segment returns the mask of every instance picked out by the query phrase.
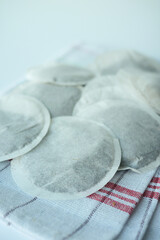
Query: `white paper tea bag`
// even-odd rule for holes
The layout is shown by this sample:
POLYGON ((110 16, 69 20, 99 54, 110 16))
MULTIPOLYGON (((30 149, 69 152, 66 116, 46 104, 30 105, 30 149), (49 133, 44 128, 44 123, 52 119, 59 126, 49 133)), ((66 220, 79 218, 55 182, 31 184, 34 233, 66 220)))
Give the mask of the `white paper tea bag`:
POLYGON ((158 74, 142 72, 141 73, 136 71, 123 71, 123 70, 119 72, 119 79, 121 83, 121 84, 125 85, 128 89, 132 90, 139 100, 153 108, 154 111, 158 114, 160 114, 160 74, 158 74))
POLYGON ((68 115, 72 115, 72 113, 74 106, 79 99, 81 95, 81 88, 72 86, 61 86, 55 85, 51 83, 39 82, 28 82, 28 81, 16 87, 16 88, 12 91, 16 93, 28 95, 34 97, 40 101, 46 106, 49 111, 51 115, 51 117, 64 116, 68 115))
POLYGON ((54 63, 56 64, 52 64, 44 65, 41 67, 34 68, 27 72, 26 79, 28 80, 32 80, 46 82, 55 83, 53 84, 68 86, 79 86, 84 85, 94 77, 94 74, 88 69, 87 69, 80 67, 70 65, 58 64, 54 63))
POLYGON ((90 81, 87 84, 83 89, 82 93, 83 95, 87 94, 92 91, 99 89, 102 89, 106 87, 113 87, 117 84, 119 84, 119 79, 117 78, 117 74, 116 76, 112 75, 111 76, 107 75, 105 76, 98 76, 94 78, 90 81))
POLYGON ((11 159, 22 155, 28 152, 38 145, 44 137, 48 131, 50 124, 50 115, 48 111, 44 105, 37 100, 33 98, 27 96, 19 95, 6 95, 0 99, 0 161, 11 159))
POLYGON ((75 115, 78 113, 79 113, 90 106, 97 103, 101 101, 104 101, 110 99, 116 99, 114 100, 121 99, 126 99, 126 100, 130 99, 130 96, 126 93, 125 93, 121 87, 117 86, 113 87, 115 88, 110 88, 106 87, 102 89, 99 89, 91 91, 89 93, 82 96, 75 106, 73 110, 73 115, 75 115))
POLYGON ((144 172, 156 167, 160 165, 160 119, 148 106, 144 105, 137 104, 133 102, 129 102, 117 100, 106 100, 108 101, 98 103, 93 105, 78 113, 77 116, 85 119, 94 120, 100 123, 104 124, 111 129, 119 140, 121 145, 122 155, 122 159, 120 169, 131 169, 140 172, 144 172))
POLYGON ((119 73, 114 76, 108 76, 97 78, 91 81, 90 82, 84 89, 82 95, 80 99, 76 104, 73 111, 73 115, 75 115, 87 107, 98 102, 107 100, 111 99, 114 100, 123 100, 130 101, 130 100, 138 102, 143 102, 137 93, 132 85, 131 86, 125 83, 123 83, 119 77, 119 73))
POLYGON ((37 196, 41 198, 57 200, 75 199, 85 197, 91 194, 101 188, 113 177, 119 166, 121 157, 121 153, 118 140, 114 138, 113 134, 102 124, 99 124, 95 122, 81 119, 74 117, 58 117, 52 120, 52 124, 49 132, 44 140, 37 147, 27 154, 12 161, 11 168, 13 177, 18 186, 24 191, 34 196, 37 196))
POLYGON ((135 86, 135 87, 141 94, 149 105, 159 114, 160 114, 160 74, 143 74, 138 77, 134 78, 133 83, 135 86))
POLYGON ((123 50, 125 51, 116 51, 110 52, 101 56, 97 58, 96 62, 94 64, 94 68, 97 69, 98 73, 102 75, 115 74, 120 70, 122 69, 127 70, 136 70, 150 72, 160 73, 160 63, 157 61, 144 55, 139 53, 135 51, 127 51, 123 50))

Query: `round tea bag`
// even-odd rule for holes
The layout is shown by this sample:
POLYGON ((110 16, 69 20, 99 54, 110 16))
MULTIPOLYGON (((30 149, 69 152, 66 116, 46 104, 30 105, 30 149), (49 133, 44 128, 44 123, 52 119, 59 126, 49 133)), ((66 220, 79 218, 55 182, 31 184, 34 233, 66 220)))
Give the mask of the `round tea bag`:
POLYGON ((108 99, 128 99, 129 97, 126 93, 125 95, 121 87, 110 88, 106 87, 102 89, 93 90, 82 96, 75 106, 73 110, 73 115, 77 115, 75 114, 79 113, 93 104, 94 104, 100 101, 104 101, 108 99))
POLYGON ((81 95, 81 89, 77 87, 71 86, 61 86, 55 85, 51 83, 39 82, 25 82, 14 89, 13 92, 28 95, 36 98, 42 102, 47 108, 49 111, 51 115, 51 117, 64 116, 68 115, 72 115, 72 113, 74 106, 79 99, 81 95))
POLYGON ((116 74, 119 70, 123 69, 128 70, 136 70, 150 72, 156 72, 160 73, 160 63, 157 61, 153 59, 143 55, 135 51, 114 51, 103 55, 97 58, 96 62, 94 64, 94 68, 96 68, 98 72, 102 75, 112 74, 116 74))
POLYGON ((26 76, 26 79, 31 80, 46 82, 55 83, 53 84, 68 86, 77 86, 84 85, 94 77, 94 75, 90 70, 83 68, 75 66, 70 65, 58 64, 50 64, 39 67, 29 70, 26 76))
POLYGON ((120 168, 122 170, 127 169, 131 169, 138 172, 144 172, 156 167, 160 165, 160 119, 149 107, 131 102, 122 101, 118 100, 107 100, 104 102, 99 102, 89 107, 77 114, 79 117, 90 120, 91 119, 104 124, 112 130, 120 142, 122 153, 122 158, 120 168))
POLYGON ((52 122, 50 130, 45 139, 34 149, 29 153, 12 161, 11 169, 13 177, 18 186, 24 191, 34 196, 47 199, 60 200, 75 199, 85 197, 95 192, 106 184, 114 175, 119 167, 121 156, 120 146, 118 140, 114 138, 113 134, 102 124, 73 117, 57 117, 52 122))
POLYGON ((134 93, 138 100, 146 104, 149 104, 153 109, 156 113, 160 114, 160 75, 152 73, 140 72, 142 73, 135 71, 120 71, 118 75, 119 77, 119 81, 133 92, 134 90, 134 93))
POLYGON ((89 89, 88 85, 85 87, 83 93, 80 99, 76 104, 73 111, 73 115, 77 115, 76 114, 81 112, 82 111, 87 107, 91 106, 91 105, 101 101, 104 101, 109 99, 116 100, 120 100, 124 99, 126 100, 140 101, 135 92, 133 86, 132 88, 118 81, 118 76, 114 77, 111 77, 107 86, 107 82, 106 80, 106 84, 103 85, 103 87, 98 87, 98 80, 97 81, 95 85, 95 80, 93 85, 97 86, 97 87, 94 88, 94 87, 89 91, 90 87, 89 89), (113 81, 110 80, 113 78, 113 81), (85 89, 86 87, 87 89, 86 91, 85 89))
POLYGON ((0 99, 0 161, 11 159, 22 155, 28 152, 38 145, 41 141, 48 131, 50 124, 50 115, 48 111, 42 103, 35 99, 27 96, 20 95, 16 95, 6 95, 0 99))
POLYGON ((106 75, 108 76, 99 76, 93 79, 89 82, 87 84, 83 89, 82 93, 83 95, 87 94, 92 91, 99 89, 102 89, 106 87, 111 87, 109 88, 116 86, 114 85, 119 84, 119 82, 117 76, 112 75, 110 76, 106 75))
POLYGON ((137 77, 135 78, 133 82, 133 83, 135 86, 135 87, 141 94, 149 105, 159 114, 160 114, 160 75, 156 74, 144 74, 137 77))

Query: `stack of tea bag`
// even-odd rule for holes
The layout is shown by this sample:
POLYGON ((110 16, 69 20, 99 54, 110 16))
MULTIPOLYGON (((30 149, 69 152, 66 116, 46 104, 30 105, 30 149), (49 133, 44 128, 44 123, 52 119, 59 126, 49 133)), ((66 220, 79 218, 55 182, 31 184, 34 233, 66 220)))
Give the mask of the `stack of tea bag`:
MULTIPOLYGON (((100 239, 113 239, 117 238, 142 239, 147 230, 147 227, 156 208, 159 197, 160 177, 160 149, 160 63, 157 61, 133 51, 123 51, 109 52, 100 56, 99 51, 88 51, 87 47, 79 46, 64 59, 30 69, 25 76, 25 80, 0 98, 0 155, 1 167, 0 171, 2 203, 0 209, 3 218, 42 239, 100 239), (92 64, 83 67, 75 61, 74 57, 82 56, 92 64), (128 227, 132 233, 129 237, 128 227)), ((83 60, 79 57, 79 63, 83 60)))
POLYGON ((149 59, 135 52, 119 52, 107 53, 106 56, 102 56, 98 58, 95 64, 98 69, 99 76, 90 81, 84 89, 81 97, 74 109, 73 115, 86 119, 94 120, 103 124, 111 129, 119 140, 120 142, 122 154, 121 164, 119 170, 130 169, 139 172, 145 172, 160 165, 160 131, 160 119, 158 115, 160 112, 160 64, 149 59))

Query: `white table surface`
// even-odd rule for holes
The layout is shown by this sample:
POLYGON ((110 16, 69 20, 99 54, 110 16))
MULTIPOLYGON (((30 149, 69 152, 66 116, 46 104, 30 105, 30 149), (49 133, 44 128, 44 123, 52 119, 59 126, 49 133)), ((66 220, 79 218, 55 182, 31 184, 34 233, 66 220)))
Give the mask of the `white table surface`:
MULTIPOLYGON (((44 62, 45 61, 54 59, 61 50, 78 42, 83 41, 94 44, 104 44, 109 47, 135 49, 158 59, 160 59, 160 0, 118 0, 76 0, 13 0, 0 0, 0 87, 0 91, 14 84, 25 72, 27 68, 44 62)), ((10 225, 9 227, 0 222, 0 235, 2 240, 29 240, 30 238, 15 230, 10 225)))

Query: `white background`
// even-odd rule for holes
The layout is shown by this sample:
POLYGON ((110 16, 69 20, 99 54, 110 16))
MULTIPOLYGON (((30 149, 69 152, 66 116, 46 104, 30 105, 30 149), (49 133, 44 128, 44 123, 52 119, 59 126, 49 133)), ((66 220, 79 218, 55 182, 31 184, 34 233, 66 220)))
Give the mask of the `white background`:
MULTIPOLYGON (((129 48, 141 51, 141 52, 154 57, 160 59, 160 0, 0 0, 0 90, 5 87, 11 84, 23 75, 28 67, 36 65, 52 59, 63 49, 74 44, 81 42, 81 41, 94 44, 101 44, 105 45, 109 48, 129 48)), ((0 224, 0 235, 2 240, 23 240, 28 238, 12 230, 12 228, 0 224)))

